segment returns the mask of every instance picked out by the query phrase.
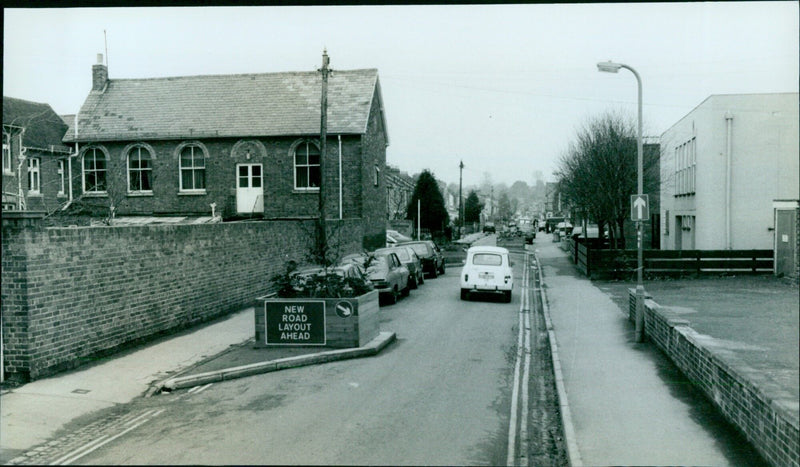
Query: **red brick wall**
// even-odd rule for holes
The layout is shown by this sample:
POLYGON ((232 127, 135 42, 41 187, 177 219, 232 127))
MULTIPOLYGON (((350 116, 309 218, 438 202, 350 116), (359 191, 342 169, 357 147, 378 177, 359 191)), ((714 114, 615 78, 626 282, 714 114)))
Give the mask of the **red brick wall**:
MULTIPOLYGON (((674 316, 648 299, 645 306, 645 333, 648 339, 656 344, 675 364, 714 404, 728 421, 738 428, 767 461, 776 466, 797 466, 800 461, 800 435, 797 410, 786 407, 783 401, 773 400, 751 380, 740 374, 711 349, 694 339, 694 330, 687 326, 688 322, 678 316, 674 316)), ((629 317, 633 321, 635 314, 635 301, 631 290, 629 317)))
MULTIPOLYGON (((35 225, 21 226, 24 221, 4 214, 2 234, 2 318, 6 375, 34 379, 80 364, 84 360, 125 345, 208 320, 251 305, 256 297, 269 292, 271 276, 281 271, 286 260, 305 261, 312 221, 273 221, 188 225, 76 228, 41 228, 41 220, 32 221, 35 225)), ((342 255, 362 250, 363 230, 359 219, 350 219, 331 237, 342 255)))

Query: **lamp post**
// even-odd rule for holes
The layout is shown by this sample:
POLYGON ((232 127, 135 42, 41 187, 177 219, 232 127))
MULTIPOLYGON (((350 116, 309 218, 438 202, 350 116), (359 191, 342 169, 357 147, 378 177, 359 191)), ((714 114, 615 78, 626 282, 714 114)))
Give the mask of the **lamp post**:
MULTIPOLYGON (((643 195, 643 173, 642 110, 642 84, 640 76, 632 67, 624 64, 608 61, 597 63, 598 71, 604 72, 617 73, 620 68, 624 68, 632 72, 636 78, 638 87, 638 119, 637 142, 637 195, 643 195)), ((635 334, 635 342, 643 342, 644 338, 644 303, 645 293, 643 283, 643 253, 642 230, 642 220, 636 220, 637 238, 637 274, 636 299, 635 334)))

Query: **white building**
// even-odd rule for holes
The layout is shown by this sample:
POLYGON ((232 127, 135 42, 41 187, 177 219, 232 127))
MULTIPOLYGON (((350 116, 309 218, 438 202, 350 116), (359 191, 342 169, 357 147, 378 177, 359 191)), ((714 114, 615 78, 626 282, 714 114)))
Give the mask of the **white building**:
POLYGON ((798 153, 799 93, 712 95, 665 132, 661 138, 661 249, 714 249, 772 249, 774 245, 774 220, 773 201, 778 200, 795 200, 799 199, 800 157, 798 153))

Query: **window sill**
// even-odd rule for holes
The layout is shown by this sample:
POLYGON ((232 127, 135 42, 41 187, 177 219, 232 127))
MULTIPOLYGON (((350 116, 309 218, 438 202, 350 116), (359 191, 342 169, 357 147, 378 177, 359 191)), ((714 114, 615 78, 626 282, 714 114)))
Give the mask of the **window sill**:
POLYGON ((27 194, 28 197, 35 197, 39 198, 43 196, 42 195, 41 192, 36 192, 28 191, 27 194))
POLYGON ((84 192, 82 196, 89 197, 104 198, 108 197, 108 196, 107 192, 84 192))
POLYGON ((6 170, 3 170, 3 175, 13 176, 15 175, 14 172, 6 170))
POLYGON ((130 192, 125 196, 130 197, 150 197, 154 196, 152 192, 130 192))
POLYGON ((55 196, 57 196, 57 198, 67 198, 67 195, 64 193, 59 193, 55 196))
POLYGON ((293 193, 298 194, 318 194, 319 192, 319 188, 301 189, 294 188, 293 193))
POLYGON ((203 190, 201 191, 180 191, 176 194, 179 196, 202 196, 207 195, 207 191, 203 190))

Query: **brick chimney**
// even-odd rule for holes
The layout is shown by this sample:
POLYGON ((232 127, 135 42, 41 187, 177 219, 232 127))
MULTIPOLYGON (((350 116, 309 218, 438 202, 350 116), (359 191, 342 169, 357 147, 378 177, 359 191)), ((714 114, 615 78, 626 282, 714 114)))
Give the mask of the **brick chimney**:
POLYGON ((97 54, 97 64, 92 66, 92 91, 102 91, 104 88, 108 80, 108 71, 107 67, 103 63, 103 54, 97 54))

